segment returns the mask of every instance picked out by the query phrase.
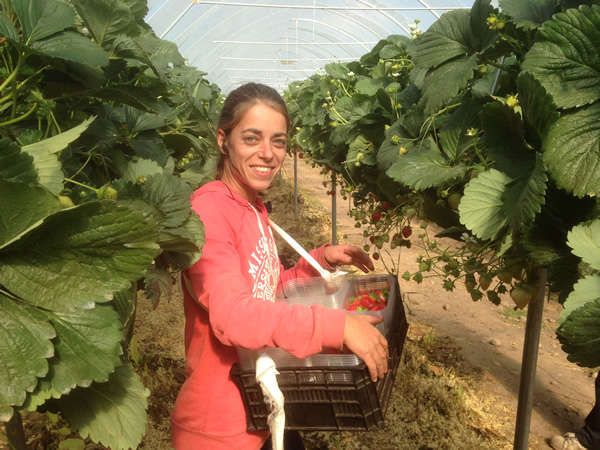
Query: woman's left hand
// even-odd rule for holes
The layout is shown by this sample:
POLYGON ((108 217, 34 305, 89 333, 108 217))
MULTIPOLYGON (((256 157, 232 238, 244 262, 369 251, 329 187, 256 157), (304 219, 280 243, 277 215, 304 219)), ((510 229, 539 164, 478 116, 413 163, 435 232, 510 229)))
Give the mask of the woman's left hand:
POLYGON ((323 255, 325 259, 332 268, 340 265, 354 265, 362 271, 366 273, 375 269, 372 261, 367 253, 358 247, 350 245, 344 244, 340 245, 325 246, 323 255))

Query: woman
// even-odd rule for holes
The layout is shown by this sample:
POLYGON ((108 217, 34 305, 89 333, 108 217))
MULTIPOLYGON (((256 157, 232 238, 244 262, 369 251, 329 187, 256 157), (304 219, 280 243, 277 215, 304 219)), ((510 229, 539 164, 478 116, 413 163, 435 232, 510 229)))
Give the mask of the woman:
MULTIPOLYGON (((388 347, 385 338, 372 326, 382 318, 346 314, 344 310, 327 310, 319 306, 290 306, 283 302, 274 302, 276 291, 286 280, 319 275, 304 259, 294 268, 284 271, 280 264, 265 207, 259 197, 259 192, 267 189, 281 168, 285 156, 290 123, 284 101, 275 90, 264 85, 251 83, 234 90, 226 99, 218 124, 217 140, 221 154, 216 181, 206 184, 192 195, 192 208, 200 217, 206 229, 206 239, 201 259, 183 274, 187 378, 178 396, 172 416, 172 444, 177 449, 260 449, 268 437, 269 432, 247 432, 245 412, 239 390, 229 375, 230 368, 238 359, 236 346, 257 350, 267 347, 280 347, 300 358, 319 352, 326 347, 342 348, 344 344, 365 362, 374 381, 387 372, 388 347)), ((365 272, 375 269, 367 254, 357 247, 346 245, 327 246, 311 251, 312 256, 329 271, 341 264, 353 264, 365 272)))

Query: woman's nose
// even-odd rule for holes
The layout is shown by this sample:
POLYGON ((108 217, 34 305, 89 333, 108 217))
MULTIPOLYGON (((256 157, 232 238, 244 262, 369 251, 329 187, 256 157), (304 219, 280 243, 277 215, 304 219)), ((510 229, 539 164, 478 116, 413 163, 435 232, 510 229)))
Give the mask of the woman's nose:
POLYGON ((272 147, 271 143, 268 142, 264 142, 261 146, 259 153, 259 155, 263 158, 268 160, 272 158, 274 153, 272 147))

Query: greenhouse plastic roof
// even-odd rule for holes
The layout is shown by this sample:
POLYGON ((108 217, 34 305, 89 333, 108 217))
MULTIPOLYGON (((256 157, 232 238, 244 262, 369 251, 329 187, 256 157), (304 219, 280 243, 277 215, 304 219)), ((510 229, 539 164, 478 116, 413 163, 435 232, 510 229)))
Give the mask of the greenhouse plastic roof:
POLYGON ((321 1, 259 0, 237 1, 173 0, 148 0, 147 22, 159 37, 176 44, 189 65, 207 73, 206 79, 220 87, 226 93, 248 81, 263 82, 282 92, 291 81, 305 79, 318 72, 328 63, 355 61, 371 50, 378 41, 394 34, 409 36, 418 29, 424 31, 446 11, 459 8, 470 8, 474 0, 335 0, 321 1), (415 20, 421 21, 415 26, 415 20))

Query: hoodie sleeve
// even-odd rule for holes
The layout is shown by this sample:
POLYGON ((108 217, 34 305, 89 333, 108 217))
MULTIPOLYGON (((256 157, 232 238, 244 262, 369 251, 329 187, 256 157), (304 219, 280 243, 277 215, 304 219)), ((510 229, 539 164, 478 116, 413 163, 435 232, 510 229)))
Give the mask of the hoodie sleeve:
POLYGON ((242 257, 246 257, 245 252, 239 250, 245 246, 240 240, 244 238, 244 210, 237 204, 228 204, 214 195, 202 195, 194 200, 193 208, 199 215, 206 229, 206 240, 200 260, 187 271, 189 286, 198 302, 208 311, 211 328, 218 340, 224 344, 258 350, 267 347, 281 347, 297 357, 303 357, 319 352, 325 347, 342 348, 345 319, 345 310, 325 310, 320 306, 307 307, 302 305, 290 306, 284 302, 273 302, 260 300, 253 297, 251 284, 243 270, 242 257))

